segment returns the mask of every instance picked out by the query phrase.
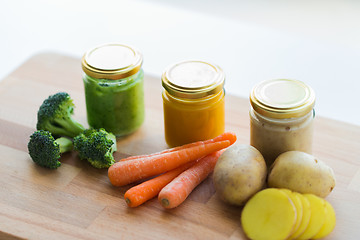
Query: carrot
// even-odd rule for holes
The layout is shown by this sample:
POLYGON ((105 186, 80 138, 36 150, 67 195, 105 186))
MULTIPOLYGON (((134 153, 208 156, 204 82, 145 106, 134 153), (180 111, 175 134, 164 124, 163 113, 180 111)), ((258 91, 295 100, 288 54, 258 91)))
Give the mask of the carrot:
POLYGON ((212 139, 201 141, 191 143, 176 147, 168 149, 163 150, 163 151, 150 154, 146 155, 131 156, 123 159, 121 159, 121 161, 130 160, 136 159, 142 157, 151 157, 156 155, 160 155, 166 153, 176 151, 183 149, 200 145, 202 143, 208 144, 207 143, 222 141, 227 140, 231 141, 230 142, 230 146, 231 145, 237 140, 235 133, 230 132, 226 132, 212 139))
POLYGON ((144 182, 138 185, 131 188, 126 192, 124 196, 125 200, 129 207, 136 207, 158 195, 162 188, 166 186, 170 182, 181 173, 196 163, 196 161, 192 161, 179 167, 169 171, 159 176, 144 182))
POLYGON ((174 208, 178 206, 185 200, 195 187, 199 185, 213 170, 219 157, 223 151, 217 151, 207 156, 200 160, 194 165, 182 173, 178 176, 161 190, 158 196, 159 201, 164 208, 174 208))
POLYGON ((203 143, 198 146, 191 147, 150 157, 146 157, 130 160, 132 161, 120 161, 112 165, 108 170, 108 176, 111 183, 115 186, 123 186, 133 182, 166 172, 182 165, 188 162, 196 160, 201 158, 209 154, 227 147, 230 145, 230 141, 226 140, 217 142, 205 144, 203 143))

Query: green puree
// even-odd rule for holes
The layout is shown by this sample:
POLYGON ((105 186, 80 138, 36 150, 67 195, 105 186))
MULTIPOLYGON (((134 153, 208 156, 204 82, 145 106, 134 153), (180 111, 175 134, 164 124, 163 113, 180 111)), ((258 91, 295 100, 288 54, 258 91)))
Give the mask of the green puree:
POLYGON ((118 80, 96 79, 84 74, 84 81, 87 110, 87 116, 89 125, 94 128, 104 128, 117 136, 123 136, 131 133, 140 127, 144 120, 144 102, 143 79, 144 74, 142 69, 139 72, 129 77, 118 80))

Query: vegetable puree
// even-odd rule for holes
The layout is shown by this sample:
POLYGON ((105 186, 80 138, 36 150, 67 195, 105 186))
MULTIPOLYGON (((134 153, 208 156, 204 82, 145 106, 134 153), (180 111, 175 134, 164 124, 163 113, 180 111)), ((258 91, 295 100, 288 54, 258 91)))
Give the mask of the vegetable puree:
POLYGON ((224 108, 225 103, 224 98, 224 91, 220 92, 216 95, 195 103, 194 101, 187 101, 184 99, 173 97, 164 91, 163 94, 164 122, 166 143, 170 146, 177 146, 192 142, 213 138, 223 133, 225 129, 224 108))
POLYGON ((253 111, 251 111, 250 132, 251 137, 250 144, 259 150, 262 154, 269 167, 280 154, 291 150, 295 150, 309 153, 310 155, 312 152, 313 122, 313 112, 308 113, 307 115, 299 119, 295 120, 294 119, 281 122, 275 122, 268 118, 265 118, 253 111))
POLYGON ((144 102, 143 79, 143 72, 141 69, 138 73, 126 79, 118 80, 95 79, 88 76, 84 76, 85 90, 85 94, 87 105, 87 116, 89 125, 95 128, 104 128, 118 136, 126 135, 131 133, 141 126, 144 120, 144 102))

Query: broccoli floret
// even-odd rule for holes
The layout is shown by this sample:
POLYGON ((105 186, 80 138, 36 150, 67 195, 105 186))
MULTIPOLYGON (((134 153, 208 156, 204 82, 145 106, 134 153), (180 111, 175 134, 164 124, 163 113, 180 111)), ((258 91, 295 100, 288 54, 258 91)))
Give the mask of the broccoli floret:
POLYGON ((72 100, 69 94, 64 92, 60 92, 50 96, 43 102, 38 111, 37 130, 46 130, 50 132, 55 136, 67 136, 72 138, 84 131, 84 127, 82 125, 72 118, 72 116, 74 109, 74 105, 72 100))
POLYGON ((41 130, 37 130, 30 136, 30 140, 28 144, 28 150, 31 157, 34 162, 43 167, 54 169, 60 166, 62 164, 57 160, 60 158, 60 154, 72 150, 73 144, 71 140, 67 138, 63 137, 59 138, 55 140, 51 133, 47 131, 41 130))
POLYGON ((107 168, 111 166, 115 161, 113 156, 113 152, 117 151, 116 141, 116 137, 112 133, 108 133, 105 129, 91 129, 86 130, 74 138, 74 149, 78 151, 80 159, 86 159, 93 167, 98 168, 107 168))

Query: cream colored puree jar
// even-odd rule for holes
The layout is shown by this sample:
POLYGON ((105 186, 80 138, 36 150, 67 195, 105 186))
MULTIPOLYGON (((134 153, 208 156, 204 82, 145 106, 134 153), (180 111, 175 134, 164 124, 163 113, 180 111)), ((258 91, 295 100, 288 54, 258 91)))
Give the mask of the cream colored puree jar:
POLYGON ((295 150, 306 152, 312 154, 313 127, 315 95, 314 91, 307 85, 301 81, 285 79, 276 79, 261 82, 254 87, 250 95, 250 102, 252 107, 250 110, 250 144, 259 150, 263 155, 268 166, 271 166, 277 156, 286 151, 295 150))

